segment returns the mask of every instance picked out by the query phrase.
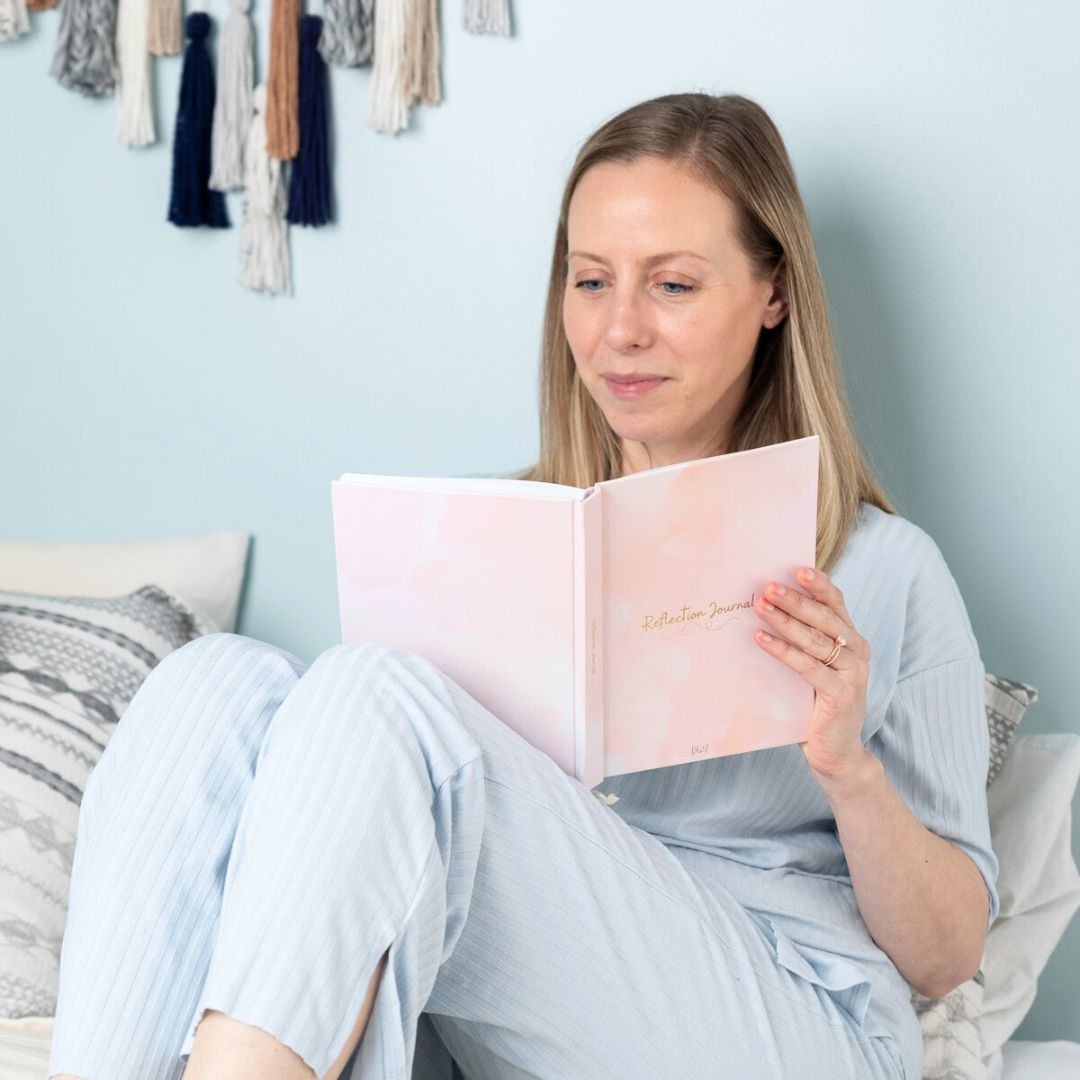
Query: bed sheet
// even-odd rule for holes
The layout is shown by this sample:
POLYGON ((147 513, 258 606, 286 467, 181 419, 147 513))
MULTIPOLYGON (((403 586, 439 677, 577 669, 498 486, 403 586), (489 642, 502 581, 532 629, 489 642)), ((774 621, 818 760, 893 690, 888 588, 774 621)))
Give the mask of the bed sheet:
MULTIPOLYGON (((1042 1041, 1009 1040, 989 1061, 988 1080, 1080 1080, 1080 1043, 1066 1040, 1042 1041)), ((49 1044, 53 1022, 53 1017, 34 1017, 20 1020, 0 1020, 0 1080, 46 1080, 49 1044)))
POLYGON ((987 1080, 1080 1080, 1080 1043, 1066 1040, 1039 1041, 1009 1040, 988 1062, 989 1067, 987 1080))

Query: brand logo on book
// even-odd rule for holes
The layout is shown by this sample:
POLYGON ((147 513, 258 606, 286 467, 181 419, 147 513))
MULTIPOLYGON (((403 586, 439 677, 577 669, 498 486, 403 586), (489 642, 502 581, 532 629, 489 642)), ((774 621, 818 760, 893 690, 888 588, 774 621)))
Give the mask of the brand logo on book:
POLYGON ((591 623, 591 673, 596 673, 597 647, 597 620, 593 619, 591 623))
POLYGON ((666 610, 658 615, 645 614, 640 628, 646 632, 659 631, 662 638, 667 639, 688 633, 690 627, 711 631, 722 629, 732 618, 737 619, 737 615, 727 618, 721 617, 738 610, 752 608, 754 597, 753 593, 748 601, 723 605, 711 600, 706 609, 696 609, 684 604, 675 614, 671 614, 666 610), (664 629, 670 629, 669 633, 664 633, 664 629))
POLYGON ((695 755, 706 752, 710 744, 707 743, 703 744, 691 744, 691 754, 695 755))

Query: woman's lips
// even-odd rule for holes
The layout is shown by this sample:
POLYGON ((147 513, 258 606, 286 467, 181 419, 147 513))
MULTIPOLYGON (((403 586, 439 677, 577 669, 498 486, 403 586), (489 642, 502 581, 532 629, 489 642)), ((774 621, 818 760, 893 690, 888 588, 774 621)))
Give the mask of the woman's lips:
POLYGON ((630 382, 617 382, 605 376, 604 381, 613 395, 618 398, 624 400, 639 398, 647 394, 667 380, 666 377, 647 378, 630 382))

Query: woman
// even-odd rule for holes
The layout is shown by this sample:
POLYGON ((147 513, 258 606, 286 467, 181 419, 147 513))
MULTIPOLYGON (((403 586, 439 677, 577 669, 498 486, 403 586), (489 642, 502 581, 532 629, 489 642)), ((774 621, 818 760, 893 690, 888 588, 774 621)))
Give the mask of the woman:
POLYGON ((894 511, 861 455, 846 408, 810 229, 781 137, 761 107, 742 96, 689 93, 648 100, 611 119, 584 144, 567 183, 556 234, 543 344, 541 458, 523 477, 578 486, 666 464, 817 434, 822 437, 817 572, 770 583, 756 603, 755 641, 816 688, 810 735, 800 744, 608 778, 595 793, 564 773, 424 658, 371 642, 331 647, 309 667, 273 646, 229 633, 199 638, 166 658, 138 690, 93 773, 82 805, 49 1076, 131 1079, 451 1077, 451 1055, 467 1078, 920 1077, 922 1047, 910 987, 937 997, 975 973, 998 902, 985 796, 988 744, 982 698, 984 670, 962 598, 936 544, 894 511))

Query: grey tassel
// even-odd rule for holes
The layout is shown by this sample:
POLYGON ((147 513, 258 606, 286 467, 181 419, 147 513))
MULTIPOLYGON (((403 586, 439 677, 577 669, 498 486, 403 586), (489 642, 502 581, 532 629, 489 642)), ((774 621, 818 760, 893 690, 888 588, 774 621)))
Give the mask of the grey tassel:
POLYGON ((63 0, 59 29, 50 73, 63 86, 90 97, 100 97, 115 93, 118 75, 118 64, 116 50, 117 0, 63 0))
POLYGON ((489 33, 510 37, 510 21, 509 0, 464 0, 464 26, 467 31, 473 33, 489 33))
POLYGON ((247 14, 251 0, 231 0, 231 12, 224 25, 219 46, 215 104, 212 127, 212 168, 209 187, 222 192, 243 188, 245 175, 244 162, 245 148, 252 125, 254 73, 252 24, 247 14))
POLYGON ((374 16, 375 0, 324 0, 322 11, 323 27, 319 43, 319 51, 325 63, 337 66, 358 66, 372 63, 374 54, 374 16))

